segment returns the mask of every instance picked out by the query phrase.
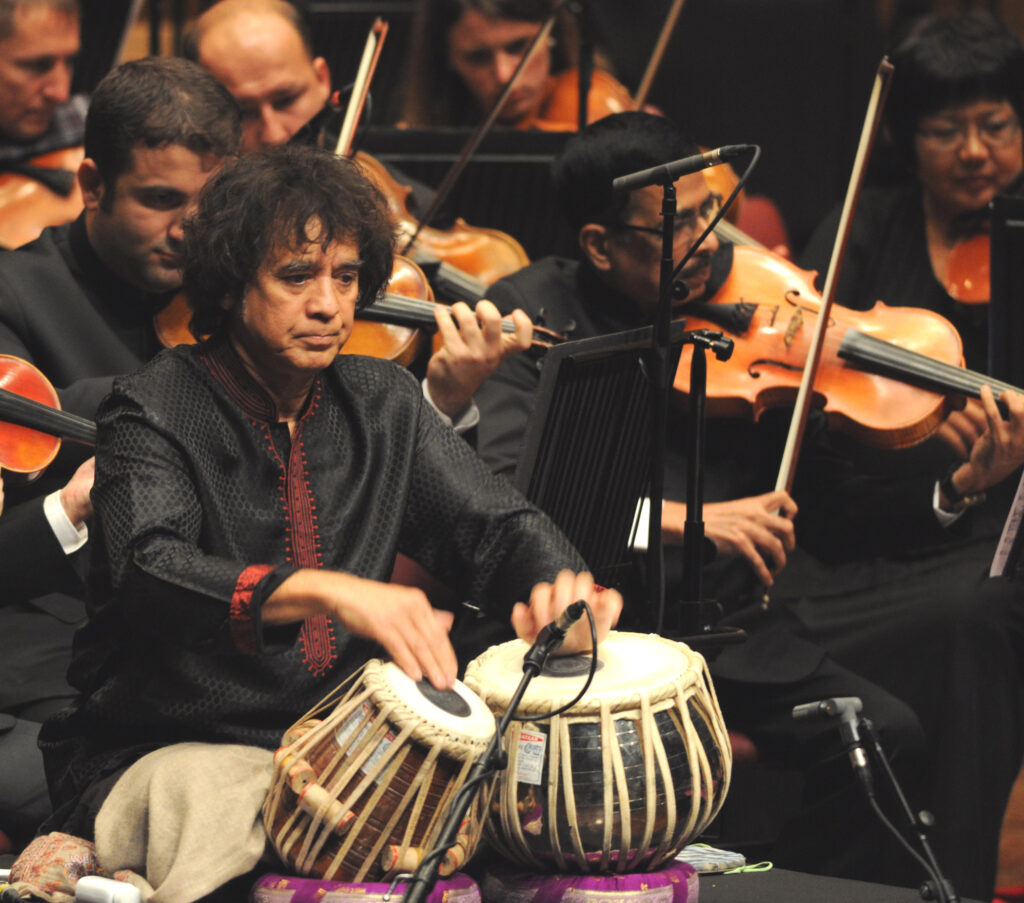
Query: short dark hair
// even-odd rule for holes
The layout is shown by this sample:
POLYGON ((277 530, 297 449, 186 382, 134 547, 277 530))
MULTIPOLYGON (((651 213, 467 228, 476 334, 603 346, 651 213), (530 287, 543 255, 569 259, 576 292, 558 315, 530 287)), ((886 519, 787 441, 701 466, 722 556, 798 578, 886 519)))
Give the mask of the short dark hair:
POLYGON ((94 161, 106 188, 112 192, 119 176, 133 166, 132 152, 135 147, 159 148, 177 144, 198 155, 212 154, 223 158, 238 153, 241 137, 240 116, 236 102, 217 80, 196 64, 181 59, 152 57, 122 64, 110 72, 98 85, 91 101, 85 124, 85 154, 94 161))
POLYGON ((81 15, 78 0, 0 0, 0 41, 12 36, 14 29, 14 14, 20 7, 46 7, 68 16, 77 18, 81 15))
MULTIPOLYGON (((295 29, 311 60, 315 55, 312 31, 305 8, 305 4, 297 0, 266 0, 261 5, 263 11, 275 13, 295 29)), ((182 57, 195 62, 199 62, 200 46, 207 22, 206 14, 216 7, 215 3, 204 13, 199 16, 194 26, 186 34, 182 43, 182 57)))
POLYGON ((992 13, 980 10, 960 15, 929 15, 917 20, 892 55, 895 72, 886 107, 886 118, 888 133, 899 161, 912 167, 914 163, 914 136, 920 120, 949 106, 969 103, 982 99, 1006 99, 1012 104, 1018 116, 1024 122, 1024 50, 1019 39, 992 13))
POLYGON ((315 147, 286 145, 247 154, 226 166, 201 190, 195 214, 184 222, 183 288, 193 312, 191 331, 198 337, 221 332, 232 313, 221 306, 225 298, 238 303, 270 254, 287 249, 299 249, 314 241, 324 247, 335 241, 355 241, 361 258, 358 307, 363 308, 379 297, 392 273, 395 228, 385 198, 352 162, 315 147), (316 223, 315 235, 309 232, 311 221, 316 223))
POLYGON ((610 224, 620 220, 629 203, 629 194, 612 192, 612 180, 634 171, 651 167, 699 152, 698 146, 669 119, 644 112, 625 112, 608 116, 591 124, 568 141, 553 166, 552 174, 555 191, 570 226, 576 231, 588 222, 610 224))

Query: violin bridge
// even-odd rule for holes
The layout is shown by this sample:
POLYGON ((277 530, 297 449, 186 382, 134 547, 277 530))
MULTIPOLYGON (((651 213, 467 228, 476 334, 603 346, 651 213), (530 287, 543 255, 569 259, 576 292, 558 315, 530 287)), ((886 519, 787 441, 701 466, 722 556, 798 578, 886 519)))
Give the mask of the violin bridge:
POLYGON ((791 347, 795 339, 797 332, 802 328, 803 322, 803 314, 801 308, 796 308, 791 317, 785 333, 784 340, 786 346, 791 347))

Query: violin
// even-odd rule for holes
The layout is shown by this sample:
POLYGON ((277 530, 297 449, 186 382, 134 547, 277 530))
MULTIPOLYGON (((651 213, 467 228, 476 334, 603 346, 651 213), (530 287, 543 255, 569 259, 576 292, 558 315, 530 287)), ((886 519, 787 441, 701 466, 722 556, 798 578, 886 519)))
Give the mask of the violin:
MULTIPOLYGON (((435 332, 436 324, 433 313, 437 306, 430 285, 423 272, 416 264, 398 255, 386 294, 367 307, 357 311, 352 333, 341 350, 341 354, 357 354, 391 360, 406 367, 414 361, 422 346, 422 332, 435 332)), ((196 339, 189 327, 191 311, 183 294, 179 293, 154 318, 154 327, 163 347, 196 343, 196 339)), ((564 335, 535 325, 532 348, 544 349, 564 340, 564 335)), ((507 333, 515 332, 514 323, 503 319, 502 330, 507 333)))
POLYGON ((76 218, 83 208, 81 191, 75 174, 84 158, 84 148, 80 146, 53 151, 28 160, 31 166, 69 173, 69 193, 62 194, 29 175, 10 171, 0 173, 0 246, 11 250, 37 238, 45 227, 63 224, 76 218))
MULTIPOLYGON (((415 323, 389 322, 376 322, 362 318, 363 311, 357 311, 352 333, 339 353, 360 354, 394 361, 405 367, 411 364, 422 347, 422 336, 415 323)), ((169 348, 184 344, 195 344, 199 338, 192 333, 190 326, 192 312, 183 293, 178 292, 166 307, 155 314, 153 324, 157 336, 163 346, 169 348)), ((416 264, 406 258, 396 256, 386 298, 396 298, 406 301, 416 298, 433 309, 433 293, 424 273, 416 264)))
MULTIPOLYGON (((962 368, 962 340, 951 322, 930 310, 887 306, 880 302, 868 311, 856 311, 834 305, 828 322, 821 359, 813 391, 818 406, 823 407, 831 425, 877 447, 902 448, 921 442, 936 430, 951 408, 951 396, 980 397, 981 386, 989 384, 996 396, 1013 386, 962 368)), ((749 416, 756 420, 768 407, 793 404, 822 301, 814 285, 815 273, 806 271, 770 251, 736 245, 732 271, 709 302, 694 302, 692 315, 682 308, 689 329, 707 328, 722 331, 736 341, 731 359, 707 367, 708 413, 718 416, 749 416)), ((692 346, 685 346, 674 381, 675 389, 688 393, 692 346)))
POLYGON ((991 240, 989 231, 985 231, 959 241, 952 247, 947 260, 947 270, 944 285, 947 294, 959 303, 967 305, 980 305, 989 303, 991 294, 990 267, 991 253, 991 240))
POLYGON ((353 159, 362 171, 382 192, 396 221, 399 234, 408 240, 415 236, 415 243, 402 251, 420 266, 436 268, 434 276, 440 290, 447 299, 472 304, 484 297, 487 285, 530 264, 529 258, 522 246, 515 238, 499 230, 469 225, 460 217, 449 230, 421 225, 409 210, 408 200, 412 192, 411 187, 399 184, 379 161, 367 154, 358 151, 353 159))
POLYGON ((0 468, 23 475, 29 480, 34 479, 55 459, 64 438, 94 446, 96 438, 96 424, 83 418, 61 411, 58 396, 53 386, 38 368, 23 359, 9 355, 0 355, 0 468))
MULTIPOLYGON (((519 130, 536 129, 551 131, 576 131, 578 126, 579 104, 579 68, 570 68, 551 77, 544 98, 533 113, 516 123, 514 127, 519 130)), ((594 68, 587 98, 587 120, 588 124, 615 113, 631 111, 636 109, 629 91, 604 69, 594 68)))

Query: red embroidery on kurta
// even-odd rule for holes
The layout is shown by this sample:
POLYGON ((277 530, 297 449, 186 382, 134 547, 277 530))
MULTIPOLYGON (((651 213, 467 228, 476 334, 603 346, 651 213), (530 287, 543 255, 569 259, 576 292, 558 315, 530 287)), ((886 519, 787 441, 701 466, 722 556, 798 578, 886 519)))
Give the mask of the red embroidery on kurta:
MULTIPOLYGON (((291 555, 293 563, 298 567, 319 568, 323 566, 320 540, 315 509, 302 442, 302 421, 293 437, 288 469, 286 494, 288 501, 291 555)), ((333 623, 326 615, 305 619, 300 636, 306 667, 316 676, 323 676, 334 666, 338 655, 333 623)), ((313 397, 303 420, 307 419, 319 403, 319 383, 313 397)))
POLYGON ((245 569, 239 576, 231 601, 229 627, 234 644, 240 651, 254 655, 258 653, 258 647, 252 611, 252 594, 258 583, 274 568, 270 565, 254 565, 245 569))

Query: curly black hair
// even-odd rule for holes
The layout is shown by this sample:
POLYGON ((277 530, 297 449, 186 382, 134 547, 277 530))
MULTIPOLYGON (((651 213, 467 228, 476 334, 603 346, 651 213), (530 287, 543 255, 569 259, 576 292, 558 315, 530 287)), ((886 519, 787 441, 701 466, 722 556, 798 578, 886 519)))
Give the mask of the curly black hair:
POLYGON ((358 246, 360 260, 358 309, 370 304, 382 293, 392 273, 395 227, 383 195, 351 162, 314 147, 286 145, 249 154, 225 166, 201 191, 195 213, 184 222, 183 289, 194 314, 189 328, 197 338, 217 334, 226 326, 230 310, 254 281, 261 266, 271 253, 299 249, 314 241, 324 248, 335 241, 352 241, 358 246))

